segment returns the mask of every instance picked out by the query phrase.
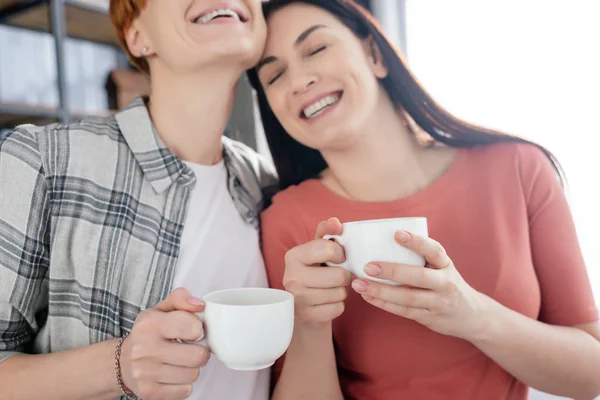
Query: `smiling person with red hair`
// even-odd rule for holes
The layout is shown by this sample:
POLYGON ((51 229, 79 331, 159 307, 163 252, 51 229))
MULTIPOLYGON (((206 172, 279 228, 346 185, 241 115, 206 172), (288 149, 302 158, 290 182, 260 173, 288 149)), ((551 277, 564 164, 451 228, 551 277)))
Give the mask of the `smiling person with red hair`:
POLYGON ((263 190, 276 182, 272 170, 253 151, 222 136, 234 102, 235 87, 241 75, 258 61, 264 46, 266 28, 259 0, 181 0, 175 1, 111 0, 110 11, 120 42, 136 66, 151 76, 151 95, 137 99, 111 118, 89 119, 71 125, 19 126, 0 143, 0 359, 0 384, 3 399, 67 399, 128 397, 150 399, 210 399, 263 400, 268 398, 269 370, 241 372, 228 369, 203 346, 178 342, 172 339, 196 340, 202 335, 202 323, 195 314, 204 308, 200 298, 210 291, 231 287, 268 286, 258 240, 258 218, 263 202, 263 190))

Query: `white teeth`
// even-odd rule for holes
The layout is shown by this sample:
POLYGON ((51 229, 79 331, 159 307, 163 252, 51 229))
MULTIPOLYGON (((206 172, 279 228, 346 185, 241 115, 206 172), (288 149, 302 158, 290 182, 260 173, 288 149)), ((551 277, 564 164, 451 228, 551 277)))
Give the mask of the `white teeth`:
POLYGON ((228 16, 233 18, 237 20, 237 21, 241 21, 241 19, 239 15, 233 10, 229 9, 220 9, 208 13, 201 18, 199 20, 200 23, 205 24, 220 16, 228 16))
POLYGON ((329 95, 318 101, 310 105, 303 110, 304 116, 307 118, 311 118, 315 117, 319 115, 323 112, 329 107, 335 104, 339 101, 340 97, 339 95, 329 95))

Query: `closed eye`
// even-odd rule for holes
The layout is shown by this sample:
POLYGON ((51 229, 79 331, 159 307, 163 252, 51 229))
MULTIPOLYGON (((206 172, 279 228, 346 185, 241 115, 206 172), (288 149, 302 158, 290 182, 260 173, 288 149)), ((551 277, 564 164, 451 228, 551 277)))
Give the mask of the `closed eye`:
POLYGON ((274 83, 283 75, 284 71, 283 71, 279 73, 269 81, 268 80, 268 85, 272 85, 274 83))
POLYGON ((327 46, 323 46, 315 50, 310 53, 309 52, 309 56, 313 56, 323 51, 327 48, 327 46))

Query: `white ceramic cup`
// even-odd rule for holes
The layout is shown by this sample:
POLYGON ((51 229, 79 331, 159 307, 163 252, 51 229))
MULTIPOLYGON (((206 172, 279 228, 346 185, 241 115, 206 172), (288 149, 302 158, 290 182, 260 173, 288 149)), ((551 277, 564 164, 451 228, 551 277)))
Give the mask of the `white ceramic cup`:
MULTIPOLYGON (((343 231, 341 235, 325 235, 324 239, 332 239, 344 247, 346 259, 341 266, 359 278, 392 285, 400 285, 398 283, 387 280, 371 277, 364 272, 364 267, 371 262, 386 262, 420 266, 425 266, 425 258, 395 242, 395 233, 400 230, 424 236, 428 236, 427 218, 422 217, 402 218, 371 220, 343 223, 343 231)), ((332 266, 338 264, 328 263, 326 264, 332 266)))
POLYGON ((287 291, 265 288, 236 288, 212 292, 202 298, 206 305, 204 312, 197 314, 204 324, 204 334, 202 339, 191 343, 204 345, 222 362, 230 369, 239 370, 256 370, 268 368, 287 350, 291 340, 294 323, 294 296, 287 291))

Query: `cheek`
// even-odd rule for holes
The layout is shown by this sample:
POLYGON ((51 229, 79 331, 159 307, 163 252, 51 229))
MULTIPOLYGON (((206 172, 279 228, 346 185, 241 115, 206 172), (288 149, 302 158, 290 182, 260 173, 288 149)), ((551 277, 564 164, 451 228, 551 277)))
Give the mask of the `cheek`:
POLYGON ((277 91, 273 91, 267 95, 267 100, 270 107, 277 118, 280 122, 284 123, 284 121, 289 120, 290 114, 286 107, 285 96, 276 92, 277 91))
POLYGON ((352 70, 350 74, 352 78, 351 84, 355 92, 355 95, 353 101, 363 104, 366 106, 376 100, 379 94, 379 80, 367 66, 361 67, 355 66, 352 70))

